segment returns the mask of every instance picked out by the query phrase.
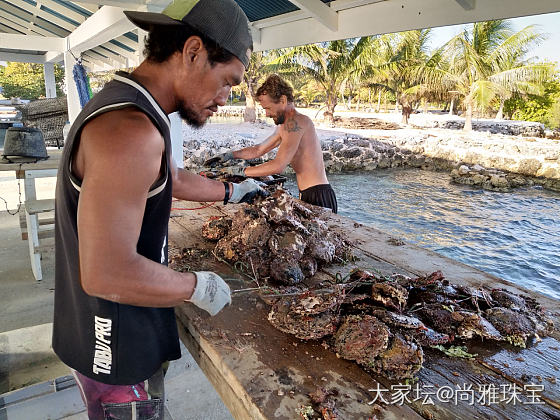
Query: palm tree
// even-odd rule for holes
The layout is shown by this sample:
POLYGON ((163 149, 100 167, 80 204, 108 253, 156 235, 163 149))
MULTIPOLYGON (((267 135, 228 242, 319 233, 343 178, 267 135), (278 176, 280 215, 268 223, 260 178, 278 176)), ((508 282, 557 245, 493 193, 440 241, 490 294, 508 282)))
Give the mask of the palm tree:
POLYGON ((269 52, 256 52, 252 53, 249 64, 243 76, 246 105, 244 113, 244 122, 256 122, 256 90, 257 92, 259 82, 263 80, 271 71, 270 63, 277 57, 277 53, 274 51, 269 52))
POLYGON ((369 81, 368 86, 378 89, 379 94, 383 90, 394 94, 397 108, 400 103, 402 112, 402 122, 408 125, 408 119, 412 109, 412 103, 427 95, 428 89, 421 85, 421 81, 419 77, 419 69, 423 68, 428 56, 427 51, 430 29, 425 29, 385 35, 379 38, 379 50, 374 62, 371 62, 367 74, 369 81))
POLYGON ((334 120, 334 112, 341 89, 346 81, 352 76, 359 77, 367 68, 376 52, 373 37, 362 37, 357 39, 339 40, 296 47, 285 50, 282 54, 274 63, 278 72, 298 77, 308 76, 315 80, 324 90, 326 99, 324 118, 332 124, 334 120))
POLYGON ((508 22, 501 20, 473 23, 471 30, 466 29, 439 49, 435 51, 421 71, 424 84, 434 91, 445 92, 454 91, 461 97, 466 108, 466 114, 464 130, 468 131, 472 130, 472 115, 475 108, 482 110, 486 108, 497 98, 506 98, 514 92, 535 92, 551 73, 551 66, 547 64, 522 62, 521 58, 530 47, 540 39, 531 26, 516 33, 512 32, 508 22))

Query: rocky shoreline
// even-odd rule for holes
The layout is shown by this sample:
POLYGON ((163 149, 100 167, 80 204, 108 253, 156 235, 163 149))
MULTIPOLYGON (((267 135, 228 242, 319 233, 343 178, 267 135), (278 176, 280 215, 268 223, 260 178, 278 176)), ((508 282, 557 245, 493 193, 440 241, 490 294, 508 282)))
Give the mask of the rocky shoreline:
MULTIPOLYGON (((317 124, 317 133, 320 140, 327 172, 369 171, 386 168, 407 167, 450 171, 454 182, 497 191, 507 191, 520 186, 540 185, 544 188, 560 192, 560 140, 536 138, 476 132, 466 133, 459 131, 437 128, 384 130, 326 129, 317 124)), ((197 171, 203 169, 202 164, 208 157, 230 150, 249 146, 262 141, 273 132, 275 126, 262 122, 257 123, 209 124, 198 130, 183 126, 185 167, 197 171)), ((274 157, 274 151, 255 162, 263 161, 274 157)))

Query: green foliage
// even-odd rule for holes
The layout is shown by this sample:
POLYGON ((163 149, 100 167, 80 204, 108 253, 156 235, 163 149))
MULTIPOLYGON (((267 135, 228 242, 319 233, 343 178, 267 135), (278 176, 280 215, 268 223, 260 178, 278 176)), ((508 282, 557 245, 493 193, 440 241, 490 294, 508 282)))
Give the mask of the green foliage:
MULTIPOLYGON (((43 68, 42 64, 8 62, 6 67, 0 67, 0 85, 3 89, 3 96, 7 98, 18 97, 25 99, 37 99, 45 96, 45 86, 43 68)), ((54 69, 57 95, 63 95, 62 88, 62 84, 64 77, 64 72, 62 68, 55 64, 54 69)))
POLYGON ((510 115, 512 119, 516 120, 533 121, 540 122, 551 128, 560 128, 560 75, 557 74, 556 79, 544 83, 544 95, 528 95, 524 96, 517 94, 505 102, 504 109, 507 115, 510 115))

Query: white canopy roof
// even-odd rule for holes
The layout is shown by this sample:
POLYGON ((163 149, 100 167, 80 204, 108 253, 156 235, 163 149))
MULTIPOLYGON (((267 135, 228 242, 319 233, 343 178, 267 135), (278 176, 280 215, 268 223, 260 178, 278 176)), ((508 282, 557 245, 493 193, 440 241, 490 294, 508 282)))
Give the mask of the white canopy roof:
MULTIPOLYGON (((236 0, 249 16, 252 28, 255 50, 265 50, 331 40, 487 20, 556 12, 560 11, 560 0, 335 0, 236 0)), ((56 63, 65 60, 67 74, 76 57, 82 56, 84 65, 91 71, 136 66, 140 61, 144 35, 122 14, 123 10, 161 11, 170 0, 0 0, 0 60, 39 63, 56 63)))
MULTIPOLYGON (((251 21, 256 51, 337 39, 501 18, 507 18, 560 11, 560 0, 338 0, 328 3, 317 0, 237 0, 249 16, 258 19, 251 21), (276 15, 262 19, 257 18, 265 14, 267 8, 275 11, 276 15), (287 4, 297 10, 284 12, 287 4)), ((133 66, 139 63, 138 30, 123 15, 122 10, 138 10, 161 11, 169 0, 74 0, 0 0, 0 60, 40 63, 62 62, 64 51, 71 51, 74 56, 82 56, 85 65, 92 71, 111 68, 133 66)))

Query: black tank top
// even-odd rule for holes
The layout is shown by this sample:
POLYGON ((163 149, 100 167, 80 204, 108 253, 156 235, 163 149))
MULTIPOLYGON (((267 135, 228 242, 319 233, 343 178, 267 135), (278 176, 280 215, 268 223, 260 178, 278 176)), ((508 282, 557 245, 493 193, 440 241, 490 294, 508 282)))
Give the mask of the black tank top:
MULTIPOLYGON (((77 227, 77 212, 81 182, 71 172, 71 160, 75 143, 79 138, 83 126, 92 118, 103 113, 126 107, 136 107, 146 114, 161 133, 165 143, 165 157, 162 162, 163 174, 149 192, 145 208, 137 250, 140 255, 167 266, 167 240, 172 191, 172 182, 170 170, 171 148, 169 118, 146 89, 126 73, 118 72, 114 80, 110 82, 88 102, 73 124, 67 138, 59 168, 56 190, 55 229, 55 293, 54 306, 53 349, 64 363, 88 377, 107 384, 134 384, 149 378, 165 361, 177 359, 181 356, 173 308, 154 308, 126 305, 87 295, 83 290, 80 283, 77 227)), ((130 137, 131 142, 138 141, 130 137)))

